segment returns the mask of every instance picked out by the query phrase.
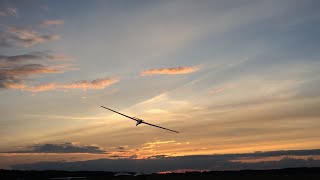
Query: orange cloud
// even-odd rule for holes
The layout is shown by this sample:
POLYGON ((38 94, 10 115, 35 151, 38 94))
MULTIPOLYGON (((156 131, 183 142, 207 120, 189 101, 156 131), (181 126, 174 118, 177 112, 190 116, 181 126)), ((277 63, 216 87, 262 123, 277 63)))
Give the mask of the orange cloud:
MULTIPOLYGON (((71 66, 67 64, 65 65, 47 66, 40 64, 27 64, 25 65, 5 67, 1 69, 0 70, 0 88, 11 89, 28 89, 25 84, 24 80, 28 77, 43 74, 52 74, 63 73, 64 71, 72 69, 72 68, 68 67, 71 66)), ((31 90, 33 90, 32 87, 31 90)))
POLYGON ((170 75, 183 74, 187 74, 195 72, 199 70, 199 67, 176 67, 174 68, 168 68, 154 69, 146 70, 142 72, 141 71, 141 75, 147 75, 164 74, 170 75))
MULTIPOLYGON (((21 90, 25 88, 26 86, 22 83, 9 82, 5 82, 4 84, 3 82, 3 86, 8 89, 21 89, 21 90)), ((1 89, 1 85, 0 87, 1 89)))
POLYGON ((31 75, 40 74, 49 74, 61 73, 65 72, 61 69, 55 68, 54 66, 52 67, 48 66, 48 67, 43 66, 45 65, 37 64, 27 64, 29 65, 25 65, 18 67, 5 69, 1 70, 1 72, 0 73, 3 74, 15 76, 31 75))
POLYGON ((44 91, 53 90, 57 88, 56 83, 47 83, 49 84, 44 84, 33 86, 31 86, 23 89, 25 90, 33 92, 40 92, 44 91))
POLYGON ((63 85, 62 87, 66 89, 81 89, 85 90, 90 89, 103 89, 119 81, 118 79, 111 79, 107 78, 105 79, 98 79, 90 81, 86 81, 86 80, 76 82, 69 84, 63 85))
POLYGON ((118 79, 112 79, 106 78, 104 79, 98 79, 90 81, 86 81, 86 80, 76 82, 67 84, 61 84, 51 83, 43 84, 32 86, 26 86, 23 84, 15 84, 13 83, 9 85, 7 85, 7 88, 14 89, 19 89, 32 92, 40 92, 52 90, 61 89, 80 89, 84 90, 91 89, 103 89, 119 81, 118 79))
POLYGON ((40 26, 46 28, 51 26, 64 24, 64 21, 62 20, 46 20, 42 22, 41 21, 40 26))

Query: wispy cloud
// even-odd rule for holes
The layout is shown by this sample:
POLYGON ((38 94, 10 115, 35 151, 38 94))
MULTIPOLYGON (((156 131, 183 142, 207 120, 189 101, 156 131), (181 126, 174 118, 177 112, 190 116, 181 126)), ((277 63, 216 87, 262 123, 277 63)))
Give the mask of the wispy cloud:
POLYGON ((55 144, 36 144, 28 147, 28 150, 15 151, 5 152, 6 153, 12 153, 16 154, 21 153, 85 153, 100 154, 104 154, 108 152, 104 150, 101 147, 92 145, 80 145, 76 143, 71 143, 67 142, 69 143, 55 144))
POLYGON ((68 55, 56 53, 54 52, 46 51, 44 52, 34 52, 25 54, 17 55, 10 56, 0 55, 0 67, 4 64, 12 64, 26 62, 31 62, 37 60, 46 59, 56 61, 70 61, 74 58, 68 55))
POLYGON ((32 92, 39 92, 53 90, 57 88, 57 87, 56 83, 46 83, 48 84, 43 84, 32 86, 21 88, 24 90, 26 90, 32 92))
POLYGON ((31 52, 33 53, 29 53, 23 54, 10 56, 2 55, 0 55, 0 67, 6 66, 14 64, 20 64, 41 61, 43 62, 45 59, 56 60, 62 60, 67 59, 65 58, 69 56, 64 55, 56 54, 49 52, 31 52))
POLYGON ((25 62, 29 62, 33 60, 39 60, 43 58, 38 54, 32 53, 28 53, 30 54, 24 54, 12 56, 8 56, 0 55, 0 67, 6 67, 6 66, 20 63, 25 62))
POLYGON ((47 28, 51 26, 61 25, 64 24, 64 20, 44 20, 46 21, 42 21, 40 24, 40 27, 47 28))
POLYGON ((41 35, 36 31, 25 28, 15 27, 14 28, 10 28, 9 31, 11 40, 15 42, 19 45, 28 47, 29 46, 35 45, 37 44, 60 39, 60 36, 57 34, 45 35, 41 35))
POLYGON ((107 78, 103 79, 98 79, 90 81, 85 80, 71 83, 65 84, 50 83, 42 84, 32 86, 28 86, 24 85, 22 86, 14 85, 16 86, 12 85, 11 89, 20 89, 26 91, 35 92, 33 93, 40 92, 54 90, 78 89, 85 90, 93 89, 97 90, 100 89, 104 89, 109 86, 119 81, 118 79, 114 79, 107 78))
POLYGON ((64 73, 65 71, 74 70, 71 64, 67 64, 61 63, 61 60, 65 60, 72 59, 72 57, 66 55, 58 54, 47 52, 33 52, 33 53, 10 56, 0 55, 0 88, 7 89, 18 89, 26 91, 35 92, 39 92, 52 90, 59 89, 80 89, 84 90, 91 89, 103 89, 119 81, 118 79, 112 78, 107 78, 97 79, 90 81, 85 80, 64 84, 58 84, 53 82, 44 84, 40 84, 32 86, 28 86, 26 82, 28 80, 35 75, 64 73))
POLYGON ((8 7, 4 9, 1 9, 0 12, 0 16, 17 16, 17 9, 13 7, 8 7))
POLYGON ((74 60, 74 58, 68 55, 62 54, 50 54, 46 56, 48 59, 54 60, 65 61, 69 61, 74 60))
POLYGON ((27 65, 23 65, 14 67, 5 68, 1 69, 1 74, 5 74, 10 76, 25 76, 39 74, 48 74, 61 73, 64 71, 53 66, 47 66, 40 64, 25 64, 27 65))
POLYGON ((13 88, 19 88, 24 87, 25 81, 28 77, 35 75, 44 74, 53 74, 62 73, 67 70, 70 69, 69 65, 53 66, 47 66, 40 64, 28 64, 26 65, 13 66, 11 67, 5 68, 1 68, 0 71, 0 88, 12 89, 13 88))
POLYGON ((50 53, 42 52, 33 52, 35 53, 23 54, 19 55, 11 56, 0 55, 0 88, 11 89, 25 89, 25 81, 29 78, 35 75, 46 74, 51 74, 62 73, 69 70, 72 70, 71 64, 54 64, 54 62, 48 62, 53 60, 51 57, 50 53))
POLYGON ((166 68, 154 69, 146 70, 142 72, 141 71, 141 75, 154 75, 158 74, 163 75, 172 75, 183 74, 187 74, 195 72, 199 70, 201 68, 197 67, 192 67, 184 66, 186 67, 182 67, 166 68))
POLYGON ((72 83, 61 86, 66 89, 81 89, 85 90, 90 89, 103 89, 119 81, 118 79, 114 79, 107 78, 103 79, 98 79, 90 81, 85 80, 72 83))
POLYGON ((4 31, 0 32, 0 45, 3 47, 9 47, 17 45, 19 46, 28 47, 39 44, 60 39, 60 35, 56 34, 48 34, 44 35, 34 30, 28 29, 30 28, 16 27, 11 27, 4 31))

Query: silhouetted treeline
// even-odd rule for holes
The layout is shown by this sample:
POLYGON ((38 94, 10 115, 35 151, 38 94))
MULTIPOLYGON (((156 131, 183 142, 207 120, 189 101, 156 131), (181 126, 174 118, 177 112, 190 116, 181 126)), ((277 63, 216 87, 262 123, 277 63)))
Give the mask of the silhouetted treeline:
MULTIPOLYGON (((100 180, 115 179, 126 180, 124 179, 158 180, 163 179, 168 180, 179 179, 183 180, 190 179, 221 180, 236 179, 238 180, 239 178, 247 180, 274 180, 278 179, 284 180, 289 179, 287 180, 315 179, 320 180, 320 168, 287 168, 289 169, 269 170, 252 170, 230 171, 220 171, 198 172, 175 173, 161 174, 152 174, 137 176, 119 176, 115 177, 115 172, 88 171, 73 171, 75 172, 67 171, 28 171, 6 170, 0 170, 0 180, 43 180, 52 178, 63 177, 87 177, 86 180, 100 180)), ((128 173, 135 174, 134 172, 128 173)))

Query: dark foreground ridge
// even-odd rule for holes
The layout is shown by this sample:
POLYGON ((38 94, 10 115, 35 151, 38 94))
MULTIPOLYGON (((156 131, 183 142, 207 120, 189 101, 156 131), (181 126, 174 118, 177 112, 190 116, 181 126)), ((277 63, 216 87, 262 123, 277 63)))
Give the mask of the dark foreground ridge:
POLYGON ((230 171, 218 171, 196 172, 177 173, 157 174, 149 174, 145 175, 133 176, 136 172, 128 172, 128 174, 132 174, 132 176, 113 176, 118 173, 113 172, 91 171, 30 171, 8 170, 0 170, 0 180, 44 180, 53 178, 66 177, 87 177, 83 179, 92 180, 122 179, 128 179, 159 180, 163 179, 168 180, 179 179, 183 180, 190 179, 205 179, 207 180, 212 179, 216 180, 237 179, 241 178, 246 180, 250 179, 255 180, 273 180, 278 179, 284 180, 289 179, 287 180, 315 179, 320 180, 320 168, 319 167, 315 168, 292 168, 273 170, 252 170, 230 171))

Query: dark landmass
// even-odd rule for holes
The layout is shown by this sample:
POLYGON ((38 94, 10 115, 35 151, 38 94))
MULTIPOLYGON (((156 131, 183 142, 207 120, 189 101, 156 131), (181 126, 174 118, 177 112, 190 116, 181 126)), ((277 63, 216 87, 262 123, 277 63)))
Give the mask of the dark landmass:
MULTIPOLYGON (((236 179, 265 180, 286 179, 291 180, 300 179, 320 179, 320 168, 319 167, 315 168, 293 168, 269 170, 252 170, 230 171, 218 171, 196 172, 177 173, 157 174, 152 174, 136 176, 119 176, 115 177, 116 172, 90 171, 30 171, 8 170, 0 170, 0 180, 43 180, 52 178, 65 177, 86 177, 87 180, 96 180, 119 179, 130 179, 157 180, 164 179, 168 180, 175 179, 204 179, 217 180, 236 179)), ((136 173, 134 172, 127 172, 133 175, 136 173)))

